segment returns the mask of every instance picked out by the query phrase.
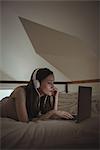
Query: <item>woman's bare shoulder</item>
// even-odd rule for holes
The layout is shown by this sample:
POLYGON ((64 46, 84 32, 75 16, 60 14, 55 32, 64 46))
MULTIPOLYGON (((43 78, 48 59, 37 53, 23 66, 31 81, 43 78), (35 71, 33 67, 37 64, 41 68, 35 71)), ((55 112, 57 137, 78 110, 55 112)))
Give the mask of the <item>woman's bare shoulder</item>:
POLYGON ((25 92, 25 91, 23 86, 19 86, 15 88, 13 92, 15 94, 16 93, 25 92))
POLYGON ((18 86, 20 87, 16 87, 11 95, 11 97, 16 97, 14 98, 19 97, 19 98, 22 97, 24 98, 26 96, 24 86, 18 86))
POLYGON ((21 90, 21 92, 25 91, 24 88, 24 86, 19 86, 14 89, 15 92, 20 92, 21 90))

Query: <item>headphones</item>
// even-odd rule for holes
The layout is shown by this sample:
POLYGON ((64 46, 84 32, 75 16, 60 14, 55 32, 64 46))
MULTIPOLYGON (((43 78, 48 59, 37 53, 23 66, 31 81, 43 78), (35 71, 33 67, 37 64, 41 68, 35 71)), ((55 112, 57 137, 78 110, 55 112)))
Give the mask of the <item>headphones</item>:
POLYGON ((39 88, 40 87, 40 83, 39 80, 36 79, 37 72, 38 72, 40 68, 38 68, 38 70, 37 68, 33 74, 33 77, 32 77, 35 89, 39 88))
MULTIPOLYGON (((40 83, 39 80, 36 79, 37 72, 38 72, 40 68, 38 68, 34 71, 32 79, 33 81, 34 86, 36 90, 40 97, 40 94, 37 89, 40 87, 40 83)), ((45 106, 46 105, 47 97, 49 96, 46 96, 44 102, 45 106)), ((40 106, 40 103, 39 104, 40 106)))

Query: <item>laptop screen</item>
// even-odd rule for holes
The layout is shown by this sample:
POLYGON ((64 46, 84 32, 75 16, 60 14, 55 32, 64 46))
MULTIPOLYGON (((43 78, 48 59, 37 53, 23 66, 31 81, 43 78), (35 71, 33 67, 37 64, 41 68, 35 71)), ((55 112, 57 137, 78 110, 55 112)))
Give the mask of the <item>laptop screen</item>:
POLYGON ((88 118, 91 116, 91 106, 92 92, 92 87, 89 87, 79 86, 78 97, 78 114, 77 118, 78 116, 77 121, 79 122, 88 118))

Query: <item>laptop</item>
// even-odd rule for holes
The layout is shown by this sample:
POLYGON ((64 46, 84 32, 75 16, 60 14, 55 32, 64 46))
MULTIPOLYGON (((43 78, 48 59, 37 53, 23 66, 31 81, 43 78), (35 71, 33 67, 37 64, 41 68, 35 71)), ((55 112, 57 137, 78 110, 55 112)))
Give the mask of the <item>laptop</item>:
POLYGON ((82 121, 88 119, 86 118, 90 118, 91 114, 91 106, 92 92, 92 87, 80 86, 79 85, 78 94, 78 101, 77 114, 72 116, 75 118, 71 119, 68 120, 75 120, 76 123, 78 123, 82 121))

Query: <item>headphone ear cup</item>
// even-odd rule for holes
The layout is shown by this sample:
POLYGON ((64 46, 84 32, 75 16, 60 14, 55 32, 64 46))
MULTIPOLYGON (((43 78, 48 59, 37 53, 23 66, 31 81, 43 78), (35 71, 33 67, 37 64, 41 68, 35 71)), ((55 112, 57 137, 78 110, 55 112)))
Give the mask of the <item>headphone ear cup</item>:
POLYGON ((40 83, 39 80, 36 79, 37 71, 38 73, 39 68, 34 71, 32 79, 34 84, 35 89, 39 88, 40 87, 40 83))
POLYGON ((40 82, 38 80, 34 80, 34 84, 36 89, 40 87, 40 82))

